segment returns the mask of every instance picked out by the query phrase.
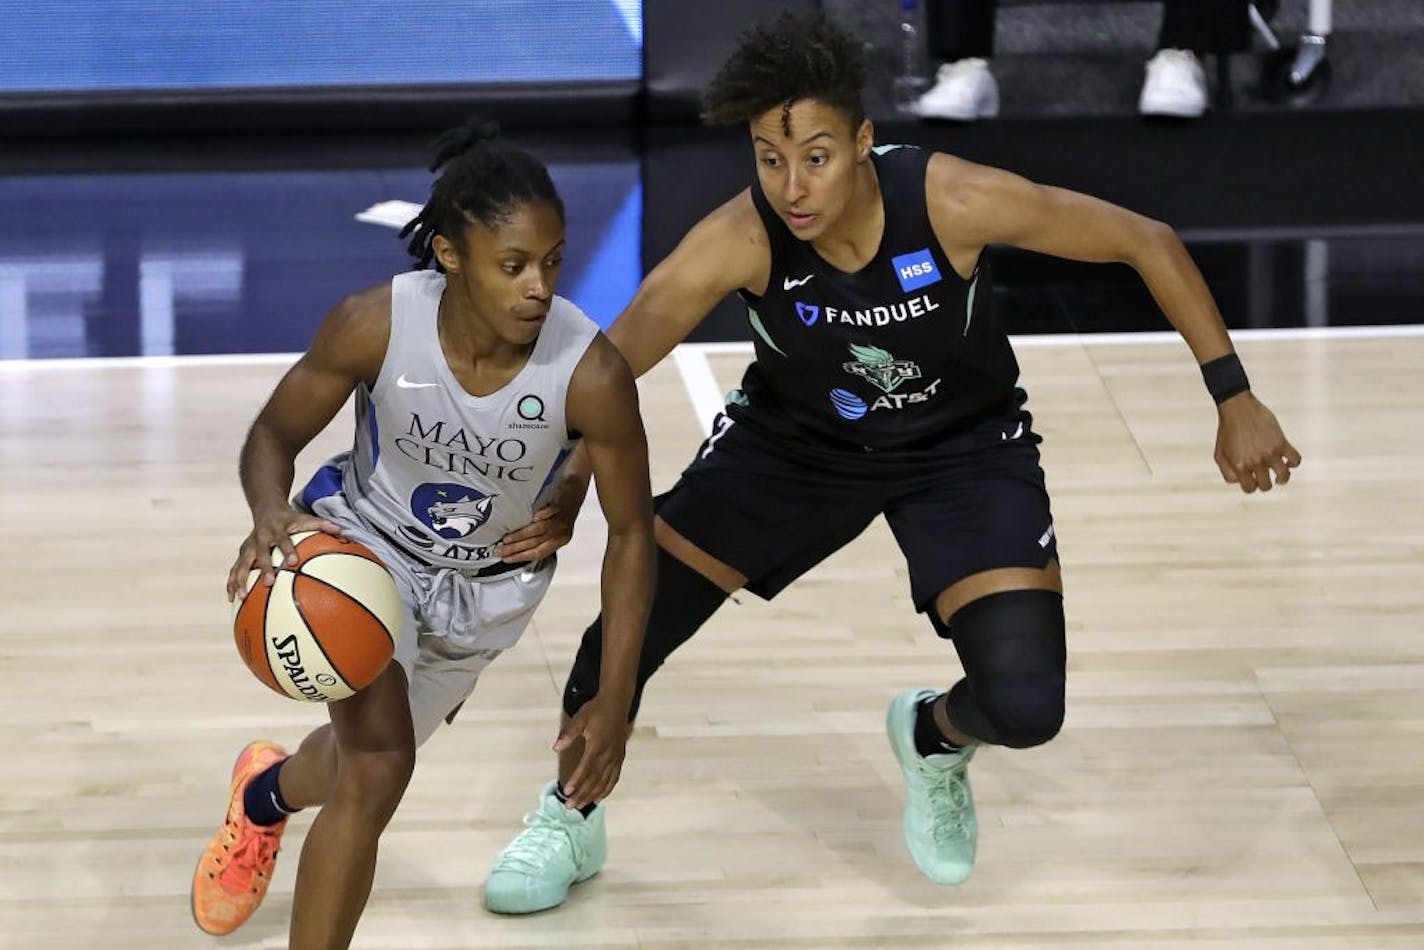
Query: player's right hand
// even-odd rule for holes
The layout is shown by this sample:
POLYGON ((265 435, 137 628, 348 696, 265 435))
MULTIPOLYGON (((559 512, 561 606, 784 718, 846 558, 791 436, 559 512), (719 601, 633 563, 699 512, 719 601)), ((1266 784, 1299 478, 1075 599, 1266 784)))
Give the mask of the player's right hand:
POLYGON ((552 748, 557 752, 563 752, 582 738, 583 747, 579 760, 564 786, 569 808, 580 809, 603 800, 609 795, 618 781, 626 754, 626 747, 630 734, 627 710, 631 702, 606 699, 601 691, 567 721, 552 748))
POLYGON ((296 564, 297 556, 289 535, 311 531, 321 531, 338 537, 342 534, 340 526, 332 522, 285 507, 254 515, 254 529, 241 543, 237 558, 230 571, 227 582, 228 601, 240 600, 246 595, 246 579, 253 569, 261 569, 263 582, 270 586, 275 580, 276 569, 273 565, 272 550, 277 547, 283 552, 285 563, 296 564))

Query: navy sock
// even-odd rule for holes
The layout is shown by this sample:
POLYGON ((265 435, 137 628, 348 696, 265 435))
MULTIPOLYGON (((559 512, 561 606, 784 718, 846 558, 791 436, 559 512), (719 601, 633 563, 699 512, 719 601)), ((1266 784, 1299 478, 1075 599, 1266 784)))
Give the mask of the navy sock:
POLYGON ((269 826, 277 824, 289 815, 301 810, 287 804, 282 798, 278 782, 279 773, 286 760, 284 759, 271 766, 252 780, 245 789, 244 798, 244 810, 249 820, 260 826, 269 826))
MULTIPOLYGON (((556 782, 554 791, 554 795, 559 802, 565 806, 569 806, 569 798, 563 789, 561 784, 556 782)), ((597 806, 597 803, 592 803, 578 810, 583 817, 588 818, 597 806)))
POLYGON ((939 694, 917 703, 916 720, 914 734, 916 750, 922 756, 949 754, 959 752, 962 748, 943 736, 933 717, 933 704, 939 700, 939 694))

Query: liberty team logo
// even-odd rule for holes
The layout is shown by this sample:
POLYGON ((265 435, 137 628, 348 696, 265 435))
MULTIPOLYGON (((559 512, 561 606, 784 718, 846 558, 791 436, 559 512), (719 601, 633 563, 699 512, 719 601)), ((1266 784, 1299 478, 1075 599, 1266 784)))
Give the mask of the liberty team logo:
POLYGON ((495 495, 487 495, 467 486, 447 483, 426 483, 417 487, 411 496, 411 509, 416 518, 434 534, 445 540, 455 540, 468 537, 489 519, 495 495))
POLYGON ((837 387, 828 391, 828 397, 836 413, 846 420, 854 421, 862 418, 872 411, 885 410, 898 411, 915 404, 924 403, 936 396, 941 379, 935 379, 921 390, 913 392, 895 392, 905 381, 922 379, 922 371, 916 362, 905 360, 897 360, 889 352, 877 347, 852 344, 848 348, 855 359, 842 364, 843 370, 870 383, 883 393, 869 402, 851 390, 837 387))
POLYGON ((850 344, 849 349, 855 359, 843 364, 843 369, 870 382, 884 393, 891 393, 905 381, 922 377, 920 369, 913 361, 897 360, 888 352, 877 347, 850 344))

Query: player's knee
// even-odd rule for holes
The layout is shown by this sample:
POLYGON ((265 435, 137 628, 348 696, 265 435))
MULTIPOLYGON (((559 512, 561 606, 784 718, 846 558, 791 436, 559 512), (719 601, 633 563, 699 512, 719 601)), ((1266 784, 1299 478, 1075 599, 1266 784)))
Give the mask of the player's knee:
POLYGON ((980 705, 995 734, 993 741, 997 744, 1013 748, 1028 748, 1044 744, 1056 737, 1063 725, 1065 713, 1064 691, 1065 681, 1062 675, 1032 675, 1015 677, 1005 677, 979 696, 980 705))
POLYGON ((369 812, 372 818, 383 821, 389 818, 402 798, 414 771, 416 752, 413 743, 409 748, 342 753, 338 783, 341 791, 363 812, 369 812))
POLYGON ((952 616, 948 628, 966 672, 966 679, 950 691, 948 710, 950 719, 958 728, 984 742, 1018 748, 1040 745, 1054 738, 1063 726, 1066 659, 1065 626, 1060 593, 1046 590, 1016 590, 990 595, 970 603, 952 616))

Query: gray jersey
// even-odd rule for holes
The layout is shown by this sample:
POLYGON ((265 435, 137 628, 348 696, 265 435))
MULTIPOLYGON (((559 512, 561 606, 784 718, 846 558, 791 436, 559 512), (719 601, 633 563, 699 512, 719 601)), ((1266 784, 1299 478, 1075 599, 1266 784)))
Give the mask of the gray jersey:
POLYGON ((527 363, 506 386, 487 396, 471 396, 454 377, 439 342, 436 319, 446 277, 430 270, 401 274, 392 280, 391 329, 387 353, 374 389, 358 387, 355 443, 341 470, 341 487, 359 516, 417 560, 470 573, 501 565, 490 549, 505 533, 527 524, 572 446, 565 417, 567 389, 571 376, 599 328, 571 302, 556 296, 527 363))

